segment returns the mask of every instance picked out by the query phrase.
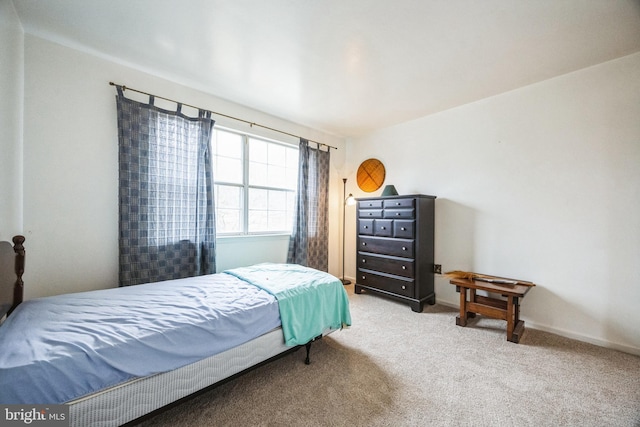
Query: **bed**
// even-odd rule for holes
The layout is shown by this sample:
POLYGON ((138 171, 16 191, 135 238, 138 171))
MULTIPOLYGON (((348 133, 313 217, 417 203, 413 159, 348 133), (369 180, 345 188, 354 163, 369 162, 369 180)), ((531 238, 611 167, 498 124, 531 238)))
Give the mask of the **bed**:
POLYGON ((15 236, 12 247, 8 242, 0 242, 0 318, 4 318, 0 331, 0 404, 64 404, 69 406, 70 426, 116 426, 134 422, 142 417, 277 357, 305 346, 307 364, 311 342, 351 323, 347 296, 340 280, 326 273, 293 264, 262 264, 234 269, 217 274, 150 284, 38 298, 22 302, 25 255, 23 236, 15 236))

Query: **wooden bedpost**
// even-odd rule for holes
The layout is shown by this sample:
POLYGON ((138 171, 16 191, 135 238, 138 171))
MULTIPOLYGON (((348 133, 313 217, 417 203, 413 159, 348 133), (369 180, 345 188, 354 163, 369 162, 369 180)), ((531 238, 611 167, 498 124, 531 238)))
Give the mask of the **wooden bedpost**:
POLYGON ((13 304, 10 310, 8 311, 7 316, 23 301, 24 284, 21 276, 24 274, 25 256, 25 250, 23 244, 25 240, 25 236, 18 235, 13 237, 14 249, 16 254, 15 263, 15 272, 17 277, 14 288, 13 304))

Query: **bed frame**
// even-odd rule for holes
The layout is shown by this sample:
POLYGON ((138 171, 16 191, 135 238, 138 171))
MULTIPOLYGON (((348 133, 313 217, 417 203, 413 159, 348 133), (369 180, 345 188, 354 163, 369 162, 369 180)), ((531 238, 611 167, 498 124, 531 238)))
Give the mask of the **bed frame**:
MULTIPOLYGON (((277 328, 249 342, 221 353, 175 370, 147 377, 137 378, 116 386, 68 402, 71 426, 88 426, 105 427, 137 424, 141 421, 245 373, 280 357, 298 350, 302 346, 290 347, 285 345, 281 328, 277 328)), ((22 302, 24 284, 22 278, 25 262, 24 236, 14 236, 12 254, 10 242, 0 242, 0 306, 3 310, 0 314, 0 319, 9 314, 22 302), (14 277, 13 292, 6 292, 11 287, 14 277), (13 263, 13 272, 9 265, 13 263)), ((309 364, 310 341, 306 346, 306 356, 305 363, 309 364)))
POLYGON ((18 235, 13 237, 13 246, 8 242, 0 242, 0 310, 0 320, 5 316, 10 315, 13 311, 23 300, 23 291, 24 285, 22 277, 24 272, 25 258, 25 250, 23 244, 25 240, 24 236, 18 235))

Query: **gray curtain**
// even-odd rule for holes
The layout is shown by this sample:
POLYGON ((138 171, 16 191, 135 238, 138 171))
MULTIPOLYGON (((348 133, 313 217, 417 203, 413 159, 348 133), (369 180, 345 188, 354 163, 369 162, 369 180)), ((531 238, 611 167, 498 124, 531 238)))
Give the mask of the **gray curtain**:
POLYGON ((288 253, 287 262, 310 267, 323 271, 328 271, 328 201, 330 153, 319 148, 311 148, 307 140, 301 139, 299 146, 299 173, 294 224, 294 229, 290 240, 288 253))
POLYGON ((209 111, 200 110, 198 118, 183 115, 179 103, 176 111, 168 111, 154 106, 154 97, 150 96, 148 105, 124 97, 122 87, 117 87, 117 107, 119 150, 119 244, 120 286, 124 286, 215 273, 215 225, 212 168, 210 158, 210 141, 214 122, 209 111))

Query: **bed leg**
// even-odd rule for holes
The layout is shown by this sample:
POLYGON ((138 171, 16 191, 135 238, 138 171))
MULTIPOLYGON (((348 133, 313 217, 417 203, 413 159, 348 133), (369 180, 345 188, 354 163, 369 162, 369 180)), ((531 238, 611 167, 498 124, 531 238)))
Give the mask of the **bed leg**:
POLYGON ((305 344, 306 352, 305 364, 308 365, 310 364, 310 359, 309 355, 311 346, 311 344, 315 341, 320 339, 324 336, 320 335, 316 337, 312 339, 312 340, 305 344))
POLYGON ((305 343, 306 353, 305 364, 308 365, 310 364, 310 359, 309 355, 312 341, 311 341, 306 344, 305 343))

